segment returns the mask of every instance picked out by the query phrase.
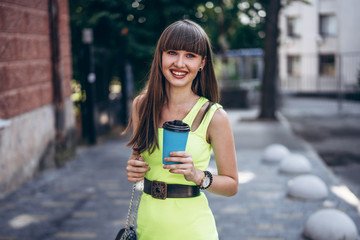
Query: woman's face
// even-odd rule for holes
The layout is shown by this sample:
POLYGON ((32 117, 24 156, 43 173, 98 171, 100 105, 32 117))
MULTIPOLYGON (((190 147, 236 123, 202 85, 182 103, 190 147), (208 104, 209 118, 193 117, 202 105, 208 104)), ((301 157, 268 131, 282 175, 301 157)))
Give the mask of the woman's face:
POLYGON ((191 86, 192 82, 195 78, 200 68, 203 68, 205 65, 205 60, 199 55, 194 53, 181 50, 167 50, 162 53, 162 72, 165 77, 170 85, 176 87, 180 87, 191 86))

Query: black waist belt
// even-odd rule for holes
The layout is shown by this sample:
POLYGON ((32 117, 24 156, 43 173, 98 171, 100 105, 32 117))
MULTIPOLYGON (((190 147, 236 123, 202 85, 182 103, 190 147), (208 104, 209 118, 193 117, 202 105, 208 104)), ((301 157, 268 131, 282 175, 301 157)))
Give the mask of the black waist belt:
POLYGON ((200 190, 199 186, 193 186, 177 184, 168 184, 164 182, 156 181, 149 181, 149 180, 145 178, 144 181, 144 192, 150 195, 154 198, 160 199, 173 198, 185 198, 196 197, 200 195, 200 190))

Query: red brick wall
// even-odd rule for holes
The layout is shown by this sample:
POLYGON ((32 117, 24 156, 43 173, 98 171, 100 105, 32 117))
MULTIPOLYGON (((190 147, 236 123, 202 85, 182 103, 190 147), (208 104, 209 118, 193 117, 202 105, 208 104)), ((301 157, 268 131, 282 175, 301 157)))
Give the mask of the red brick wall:
MULTIPOLYGON (((0 118, 10 118, 23 113, 53 102, 53 92, 52 85, 50 28, 48 8, 48 0, 0 0, 0 118)), ((70 82, 72 75, 68 4, 67 0, 58 0, 60 18, 60 40, 61 58, 63 73, 63 81, 65 92, 65 97, 71 96, 70 82)))

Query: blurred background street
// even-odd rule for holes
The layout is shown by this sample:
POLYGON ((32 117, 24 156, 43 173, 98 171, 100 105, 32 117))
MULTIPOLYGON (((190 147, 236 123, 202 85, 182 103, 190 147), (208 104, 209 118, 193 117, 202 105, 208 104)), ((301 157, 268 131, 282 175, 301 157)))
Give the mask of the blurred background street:
POLYGON ((360 177, 358 173, 360 172, 360 126, 359 122, 360 116, 360 106, 359 102, 349 101, 339 101, 335 99, 312 98, 288 96, 284 96, 283 106, 280 111, 285 117, 291 129, 298 135, 311 144, 328 166, 332 169, 334 173, 342 179, 359 198, 360 194, 360 177))
MULTIPOLYGON (((124 146, 129 136, 119 136, 129 121, 131 101, 145 87, 157 40, 165 27, 179 19, 189 19, 201 25, 209 36, 213 47, 215 72, 222 98, 220 102, 228 112, 234 132, 239 170, 239 192, 233 199, 207 194, 217 222, 220 239, 269 240, 336 240, 340 239, 357 240, 360 227, 360 143, 360 37, 356 23, 360 21, 360 2, 356 0, 283 0, 184 0, 180 1, 154 0, 117 1, 113 0, 0 0, 0 240, 113 239, 118 229, 124 225, 129 201, 131 185, 126 179, 125 166, 130 150, 124 146), (334 210, 319 219, 317 214, 322 210, 334 210)), ((216 172, 215 161, 211 159, 209 170, 216 172)))

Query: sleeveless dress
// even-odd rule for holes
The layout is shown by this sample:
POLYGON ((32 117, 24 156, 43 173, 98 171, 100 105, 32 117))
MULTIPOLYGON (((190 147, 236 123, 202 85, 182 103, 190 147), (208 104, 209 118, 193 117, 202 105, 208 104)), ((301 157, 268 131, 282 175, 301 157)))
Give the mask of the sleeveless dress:
MULTIPOLYGON (((218 235, 214 217, 209 207, 207 199, 203 192, 198 197, 188 198, 168 198, 164 200, 154 198, 150 195, 143 193, 139 206, 137 221, 137 232, 140 240, 218 240, 218 235)), ((207 169, 211 154, 211 146, 206 140, 206 133, 210 122, 216 110, 223 107, 216 103, 207 112, 199 126, 194 132, 190 131, 185 152, 191 153, 195 167, 203 171, 207 169)), ((182 174, 174 174, 169 172, 169 170, 163 169, 162 158, 163 129, 159 127, 158 131, 159 147, 151 154, 147 151, 141 154, 148 163, 151 170, 147 172, 145 177, 151 181, 162 181, 171 184, 196 185, 195 183, 187 181, 182 174)), ((192 108, 188 114, 183 120, 186 123, 191 126, 201 108, 208 100, 202 96, 192 108)))

